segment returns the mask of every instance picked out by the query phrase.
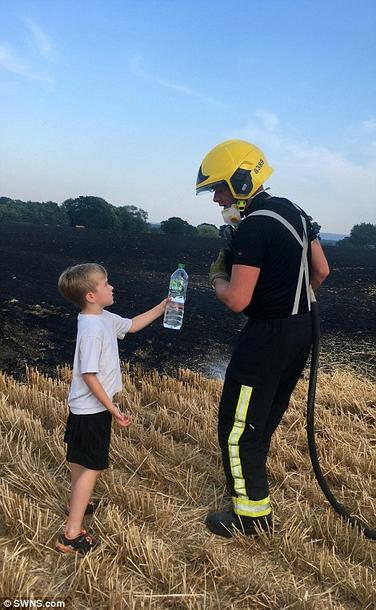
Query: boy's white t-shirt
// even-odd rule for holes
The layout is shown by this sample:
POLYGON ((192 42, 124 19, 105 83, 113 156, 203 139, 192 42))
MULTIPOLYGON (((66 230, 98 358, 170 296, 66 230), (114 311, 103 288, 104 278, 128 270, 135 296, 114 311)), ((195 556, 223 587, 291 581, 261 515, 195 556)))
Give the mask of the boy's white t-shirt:
POLYGON ((131 320, 105 310, 100 314, 78 314, 77 338, 74 359, 72 381, 68 397, 68 402, 71 412, 77 415, 98 413, 107 410, 104 406, 93 394, 83 379, 82 373, 96 373, 99 380, 111 401, 114 394, 122 389, 122 385, 118 345, 117 340, 122 339, 129 330, 132 324, 131 320))

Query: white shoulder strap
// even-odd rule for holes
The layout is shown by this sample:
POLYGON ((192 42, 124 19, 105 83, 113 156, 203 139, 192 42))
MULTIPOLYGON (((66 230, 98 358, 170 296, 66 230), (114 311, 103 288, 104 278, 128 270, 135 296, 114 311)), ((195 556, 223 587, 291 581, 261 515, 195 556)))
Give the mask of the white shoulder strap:
POLYGON ((300 208, 296 207, 299 211, 303 229, 303 236, 301 239, 295 228, 281 215, 271 210, 257 210, 251 213, 248 217, 259 216, 265 216, 270 217, 278 221, 286 227, 295 238, 302 248, 302 254, 293 307, 291 315, 296 315, 298 312, 304 275, 308 307, 310 312, 311 306, 308 260, 308 240, 306 219, 300 212, 300 208))

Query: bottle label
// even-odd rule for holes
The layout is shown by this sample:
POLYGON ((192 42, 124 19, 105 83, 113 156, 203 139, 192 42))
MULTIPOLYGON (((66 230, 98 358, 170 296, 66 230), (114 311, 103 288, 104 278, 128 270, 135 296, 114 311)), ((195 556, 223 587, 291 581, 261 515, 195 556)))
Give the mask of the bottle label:
POLYGON ((176 278, 178 279, 172 279, 170 280, 169 293, 170 296, 176 296, 183 295, 184 293, 184 280, 180 278, 176 278))

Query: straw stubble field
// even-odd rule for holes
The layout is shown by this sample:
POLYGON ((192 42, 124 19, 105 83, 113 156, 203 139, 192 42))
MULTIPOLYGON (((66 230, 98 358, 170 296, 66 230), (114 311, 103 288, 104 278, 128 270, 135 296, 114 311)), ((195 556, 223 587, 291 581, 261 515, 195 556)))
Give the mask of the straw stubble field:
MULTIPOLYGON (((179 370, 174 377, 123 365, 124 389, 118 400, 124 410, 132 415, 133 423, 127 431, 114 427, 111 452, 111 468, 100 478, 96 494, 103 500, 97 513, 86 524, 102 540, 99 549, 82 559, 54 552, 54 540, 64 521, 69 477, 63 440, 70 369, 60 367, 54 380, 30 369, 24 383, 4 374, 0 378, 0 418, 3 441, 1 448, 0 522, 1 595, 11 597, 46 597, 66 601, 74 609, 225 609, 370 610, 376 607, 375 544, 347 526, 330 508, 313 477, 307 449, 305 426, 306 379, 300 380, 289 409, 273 441, 268 465, 275 520, 273 537, 221 539, 209 534, 202 522, 207 511, 223 505, 224 482, 216 437, 216 408, 222 384, 187 370, 179 370)), ((317 398, 318 446, 323 470, 340 499, 374 528, 375 500, 372 496, 376 463, 374 429, 375 384, 346 372, 320 373, 317 398)))
MULTIPOLYGON (((189 238, 174 240, 162 235, 128 235, 70 228, 0 223, 0 252, 2 263, 2 293, 0 301, 0 367, 8 373, 0 376, 0 421, 2 441, 0 463, 0 594, 9 598, 27 596, 55 598, 78 610, 163 609, 174 608, 256 610, 261 609, 370 610, 376 607, 374 544, 349 528, 331 510, 313 477, 307 450, 305 427, 306 379, 300 380, 289 410, 272 444, 269 467, 275 522, 273 537, 217 539, 202 525, 206 512, 223 506, 224 481, 216 436, 216 410, 222 382, 206 378, 222 374, 244 319, 227 311, 213 296, 207 281, 208 264, 216 257, 221 242, 213 239, 189 238), (54 552, 54 538, 64 523, 69 481, 63 438, 66 416, 66 399, 70 370, 60 365, 73 359, 76 312, 57 295, 57 277, 66 266, 93 259, 105 265, 115 286, 116 312, 130 318, 164 298, 169 275, 179 261, 185 262, 190 275, 189 298, 182 330, 178 333, 165 330, 159 322, 119 343, 124 375, 124 389, 119 401, 134 420, 129 430, 113 429, 112 466, 98 483, 97 494, 102 500, 99 510, 86 526, 101 538, 100 548, 83 560, 54 552), (35 366, 51 377, 36 373, 35 366), (136 365, 141 361, 148 373, 136 365)), ((331 274, 319 293, 323 350, 317 400, 317 441, 323 469, 341 501, 375 528, 375 378, 375 252, 370 250, 348 251, 327 247, 331 274)))

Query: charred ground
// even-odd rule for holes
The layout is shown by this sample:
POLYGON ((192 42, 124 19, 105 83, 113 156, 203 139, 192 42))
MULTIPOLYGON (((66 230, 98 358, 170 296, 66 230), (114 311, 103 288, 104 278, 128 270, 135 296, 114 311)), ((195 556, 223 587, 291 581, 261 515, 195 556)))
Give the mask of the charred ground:
MULTIPOLYGON (((57 365, 72 361, 75 341, 76 310, 64 301, 55 288, 61 271, 69 265, 89 261, 99 262, 108 269, 111 283, 115 286, 115 304, 111 309, 120 315, 131 317, 153 306, 165 297, 170 273, 176 268, 178 262, 184 262, 190 277, 188 297, 183 328, 178 332, 164 329, 160 319, 142 332, 127 337, 120 345, 121 359, 140 362, 147 368, 170 371, 178 366, 200 371, 209 376, 221 376, 238 333, 246 318, 228 311, 216 299, 208 285, 207 274, 210 261, 214 259, 222 243, 219 239, 176 237, 154 234, 127 235, 94 230, 13 223, 0 225, 0 250, 2 274, 0 306, 0 368, 18 377, 23 377, 26 366, 37 366, 39 370, 53 374, 57 365)), ((341 365, 349 367, 364 375, 375 377, 376 300, 376 252, 371 250, 344 251, 334 246, 325 248, 332 272, 319 294, 321 315, 323 352, 322 361, 325 368, 341 365)))

